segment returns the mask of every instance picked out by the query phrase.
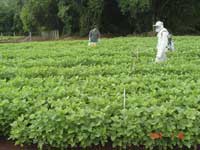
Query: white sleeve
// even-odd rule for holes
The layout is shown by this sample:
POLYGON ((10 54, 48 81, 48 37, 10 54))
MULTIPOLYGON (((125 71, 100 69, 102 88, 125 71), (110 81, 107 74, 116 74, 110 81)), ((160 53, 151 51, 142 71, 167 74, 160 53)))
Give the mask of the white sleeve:
POLYGON ((162 57, 163 53, 165 53, 166 50, 168 45, 168 32, 163 32, 161 36, 160 42, 161 41, 160 45, 158 47, 158 51, 157 56, 158 58, 162 57))

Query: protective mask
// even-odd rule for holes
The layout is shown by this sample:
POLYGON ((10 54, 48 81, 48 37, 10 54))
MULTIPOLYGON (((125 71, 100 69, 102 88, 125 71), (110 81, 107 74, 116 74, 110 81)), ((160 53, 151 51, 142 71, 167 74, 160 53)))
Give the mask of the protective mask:
POLYGON ((155 30, 158 34, 161 30, 163 28, 161 26, 157 26, 155 29, 155 30))

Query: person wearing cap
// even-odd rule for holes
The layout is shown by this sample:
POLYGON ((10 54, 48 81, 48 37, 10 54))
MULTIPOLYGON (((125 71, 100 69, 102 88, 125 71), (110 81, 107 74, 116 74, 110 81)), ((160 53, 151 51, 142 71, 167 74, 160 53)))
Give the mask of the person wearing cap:
POLYGON ((163 22, 159 21, 157 21, 155 25, 152 25, 155 27, 155 31, 157 32, 158 41, 157 46, 157 53, 155 61, 156 63, 165 62, 167 59, 166 53, 168 49, 168 37, 169 33, 167 29, 163 27, 165 26, 164 25, 163 22))
POLYGON ((96 46, 100 39, 100 33, 96 26, 95 25, 94 29, 92 29, 89 33, 89 41, 88 45, 91 46, 96 46))

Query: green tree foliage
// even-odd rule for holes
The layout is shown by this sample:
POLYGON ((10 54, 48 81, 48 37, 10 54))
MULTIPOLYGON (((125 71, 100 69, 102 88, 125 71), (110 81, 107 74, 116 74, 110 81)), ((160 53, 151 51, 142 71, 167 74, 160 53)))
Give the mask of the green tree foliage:
POLYGON ((134 28, 135 32, 143 32, 148 31, 152 28, 150 26, 151 24, 151 16, 149 16, 150 12, 150 11, 152 4, 151 0, 119 0, 119 5, 121 9, 121 11, 129 17, 130 24, 135 27, 134 28))
POLYGON ((197 30, 198 26, 197 24, 200 20, 198 16, 199 16, 200 1, 196 0, 175 0, 177 1, 171 0, 119 0, 119 4, 121 9, 123 13, 125 13, 129 14, 131 19, 136 21, 132 23, 136 25, 136 26, 135 30, 141 32, 150 30, 150 24, 152 24, 156 22, 156 20, 160 20, 164 21, 167 27, 172 31, 176 33, 193 33, 198 32, 197 30))
POLYGON ((3 32, 13 31, 20 32, 36 31, 58 29, 62 33, 67 35, 74 34, 86 35, 93 25, 98 25, 101 31, 105 33, 120 34, 140 33, 152 31, 152 24, 159 20, 164 21, 166 27, 174 33, 181 34, 196 33, 200 33, 200 1, 198 0, 123 0, 54 0, 6 0, 0 2, 0 31, 3 32))
POLYGON ((166 22, 166 24, 173 32, 178 33, 198 33, 196 26, 199 21, 200 21, 199 16, 200 1, 196 0, 180 0, 172 1, 174 0, 169 0, 164 3, 164 0, 163 1, 164 4, 161 10, 158 9, 157 18, 158 18, 166 22))
POLYGON ((80 19, 80 34, 83 35, 87 33, 91 28, 92 26, 96 25, 100 26, 101 24, 101 16, 103 8, 103 0, 86 0, 84 5, 83 5, 81 18, 80 19))
POLYGON ((141 12, 146 11, 150 8, 151 2, 150 4, 150 0, 119 0, 119 4, 123 13, 130 12, 130 13, 132 17, 136 17, 137 13, 141 12))
POLYGON ((59 12, 58 11, 58 16, 61 20, 63 25, 63 30, 62 30, 64 34, 69 34, 67 35, 78 32, 79 30, 79 22, 81 5, 77 2, 79 1, 71 0, 68 1, 64 0, 59 0, 58 6, 59 12))
POLYGON ((59 20, 57 14, 58 13, 57 0, 42 0, 44 1, 38 0, 29 0, 23 7, 21 13, 21 19, 23 23, 24 29, 26 31, 35 31, 48 30, 55 29, 59 27, 59 20))
POLYGON ((70 34, 74 33, 78 33, 78 32, 82 35, 86 35, 93 25, 95 24, 100 26, 101 24, 101 16, 103 8, 103 0, 68 0, 70 1, 63 0, 59 0, 58 6, 59 10, 58 17, 62 20, 63 26, 63 33, 70 34))
POLYGON ((12 31, 13 25, 13 21, 14 13, 15 13, 13 5, 14 1, 12 0, 7 0, 3 1, 0 1, 0 32, 7 32, 12 31))

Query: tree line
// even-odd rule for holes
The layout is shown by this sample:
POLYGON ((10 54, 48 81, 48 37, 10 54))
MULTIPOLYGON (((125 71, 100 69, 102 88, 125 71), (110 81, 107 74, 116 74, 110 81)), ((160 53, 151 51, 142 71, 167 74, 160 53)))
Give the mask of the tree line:
POLYGON ((125 35, 135 33, 142 33, 152 31, 152 25, 158 20, 162 20, 170 31, 175 34, 198 34, 200 31, 200 0, 4 0, 0 2, 0 32, 15 32, 20 34, 28 32, 38 32, 57 29, 64 35, 87 35, 89 30, 95 25, 97 25, 102 33, 108 34, 125 35))

